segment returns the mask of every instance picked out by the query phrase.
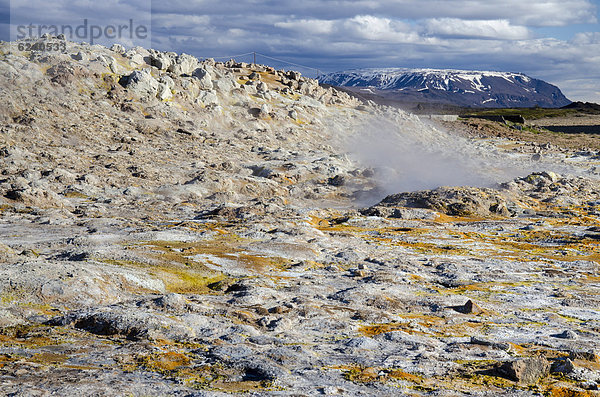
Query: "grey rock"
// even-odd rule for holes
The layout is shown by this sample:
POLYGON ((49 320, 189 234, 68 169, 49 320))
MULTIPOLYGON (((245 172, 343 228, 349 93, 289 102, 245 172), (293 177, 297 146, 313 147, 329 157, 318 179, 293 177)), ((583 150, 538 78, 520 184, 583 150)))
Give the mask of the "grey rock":
POLYGON ((81 329, 97 335, 119 335, 131 340, 148 339, 162 339, 182 341, 193 339, 196 336, 193 330, 177 321, 165 316, 158 316, 154 314, 143 312, 130 312, 117 309, 118 310, 86 311, 81 311, 72 313, 66 316, 55 318, 49 321, 49 325, 59 325, 63 326, 72 324, 76 328, 81 329))
POLYGON ((214 91, 202 91, 199 95, 196 101, 204 106, 214 105, 218 105, 219 103, 219 99, 218 97, 214 91))
POLYGON ((379 343, 375 340, 371 338, 365 337, 359 337, 357 338, 353 338, 343 342, 344 346, 355 348, 362 349, 372 350, 377 349, 380 347, 379 343))
POLYGON ((88 59, 88 57, 86 53, 80 51, 75 54, 71 56, 74 60, 81 61, 87 61, 88 59))
POLYGON ((165 100, 171 99, 173 96, 172 92, 168 85, 168 84, 163 83, 159 83, 158 86, 157 91, 157 95, 156 93, 157 98, 164 101, 165 100))
POLYGON ((135 53, 129 57, 131 66, 136 67, 143 65, 145 63, 145 59, 144 58, 141 54, 137 53, 135 53))
POLYGON ((569 354, 569 359, 574 360, 578 359, 593 362, 600 362, 600 355, 597 351, 593 350, 588 350, 590 351, 570 351, 569 354))
POLYGON ((171 53, 164 53, 156 51, 152 51, 149 56, 150 65, 157 67, 160 70, 166 70, 173 64, 174 60, 172 55, 175 55, 171 53))
POLYGON ((158 307, 173 311, 180 311, 185 309, 188 304, 187 300, 181 295, 176 293, 169 293, 171 294, 164 295, 160 297, 155 299, 154 302, 158 307))
POLYGON ((119 54, 121 54, 125 53, 126 50, 125 49, 121 44, 113 44, 110 48, 110 50, 119 54))
POLYGON ((179 76, 182 75, 191 75, 196 69, 198 65, 198 59, 190 55, 186 54, 181 54, 176 57, 175 61, 168 66, 167 70, 172 73, 179 76))
POLYGON ((575 371, 575 367, 571 359, 567 358, 566 359, 553 363, 551 370, 553 372, 557 372, 567 374, 571 373, 575 371))
POLYGON ((229 94, 231 90, 232 90, 235 86, 234 82, 229 78, 225 77, 224 78, 220 78, 213 81, 214 89, 220 92, 225 94, 229 94))
POLYGON ((454 306, 452 306, 453 309, 461 313, 466 314, 472 314, 477 315, 482 314, 486 311, 485 310, 481 308, 478 304, 469 299, 464 305, 454 306))
POLYGON ((552 335, 553 337, 565 339, 577 339, 578 337, 577 333, 571 330, 566 330, 561 333, 552 335))
POLYGON ((213 90, 214 86, 212 81, 212 77, 208 71, 206 69, 202 68, 198 68, 193 71, 192 77, 194 77, 198 80, 198 84, 201 90, 209 90, 207 91, 213 90))
POLYGON ((124 87, 136 94, 142 98, 147 100, 151 98, 156 97, 159 86, 159 82, 152 76, 149 69, 140 70, 133 71, 125 80, 124 87))
POLYGON ((504 363, 498 370, 499 374, 517 382, 529 385, 537 383, 539 379, 548 375, 550 370, 550 363, 542 357, 520 359, 510 362, 504 363))

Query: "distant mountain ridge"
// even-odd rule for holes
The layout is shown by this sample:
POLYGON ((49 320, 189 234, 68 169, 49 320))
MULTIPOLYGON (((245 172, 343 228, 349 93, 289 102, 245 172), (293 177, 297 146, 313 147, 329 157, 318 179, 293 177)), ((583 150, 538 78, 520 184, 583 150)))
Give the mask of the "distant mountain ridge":
POLYGON ((468 107, 488 107, 492 108, 511 107, 561 107, 572 103, 563 94, 559 88, 542 80, 533 78, 521 73, 443 69, 425 69, 386 68, 382 69, 357 69, 325 74, 319 78, 320 83, 343 87, 350 91, 367 96, 370 100, 374 96, 389 100, 403 102, 431 102, 468 107))

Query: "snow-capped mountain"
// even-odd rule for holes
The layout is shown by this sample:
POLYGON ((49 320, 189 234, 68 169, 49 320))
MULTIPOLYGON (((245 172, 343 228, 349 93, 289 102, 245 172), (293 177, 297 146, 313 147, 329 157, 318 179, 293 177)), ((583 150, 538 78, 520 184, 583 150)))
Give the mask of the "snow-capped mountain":
POLYGON ((403 102, 435 102, 470 107, 531 107, 537 105, 543 107, 560 107, 572 103, 562 93, 558 87, 541 80, 532 78, 520 73, 433 69, 420 69, 389 68, 385 69, 357 69, 327 74, 320 77, 319 82, 342 87, 370 98, 379 97, 388 100, 403 102))

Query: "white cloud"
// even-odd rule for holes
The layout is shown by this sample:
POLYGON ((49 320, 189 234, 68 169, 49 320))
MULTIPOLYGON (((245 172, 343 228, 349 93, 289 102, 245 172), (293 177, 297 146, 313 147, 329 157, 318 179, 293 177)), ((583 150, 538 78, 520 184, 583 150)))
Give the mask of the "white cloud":
POLYGON ((279 28, 291 30, 306 37, 309 36, 318 36, 321 40, 325 40, 329 43, 344 42, 352 41, 356 43, 365 41, 374 42, 402 44, 403 43, 420 43, 424 44, 433 40, 431 38, 422 36, 410 25, 402 21, 368 15, 358 15, 351 18, 336 20, 303 19, 294 21, 290 20, 283 22, 276 23, 275 26, 279 28))
POLYGON ((585 32, 583 33, 579 33, 575 35, 571 41, 571 44, 576 45, 581 45, 600 44, 600 32, 585 32))
POLYGON ((502 39, 515 40, 528 38, 530 34, 529 30, 523 26, 517 26, 511 25, 509 21, 505 19, 495 20, 466 20, 454 18, 437 18, 424 21, 424 27, 427 34, 436 36, 453 37, 461 37, 502 39))
POLYGON ((417 37, 411 35, 408 26, 404 23, 387 18, 382 18, 369 15, 358 15, 342 22, 343 27, 342 31, 358 39, 362 39, 374 41, 381 41, 400 42, 411 41, 411 37, 417 37))
POLYGON ((154 23, 163 28, 168 28, 185 29, 196 28, 205 29, 211 25, 211 20, 209 15, 184 15, 172 13, 170 14, 161 14, 153 16, 153 23, 154 23))
POLYGON ((505 4, 505 6, 510 8, 513 14, 512 20, 517 23, 532 26, 565 26, 570 24, 593 23, 597 23, 598 21, 596 16, 597 10, 594 2, 585 0, 569 0, 565 1, 557 0, 552 1, 511 1, 512 4, 505 4))
POLYGON ((415 19, 442 18, 455 18, 473 20, 508 20, 511 24, 529 26, 563 26, 578 23, 597 23, 596 12, 596 6, 593 1, 585 0, 492 0, 484 1, 462 0, 383 0, 375 2, 360 3, 373 14, 384 13, 390 17, 410 18, 415 19))
POLYGON ((293 30, 300 33, 305 34, 328 34, 332 33, 334 25, 334 21, 329 20, 309 19, 301 19, 299 20, 289 20, 282 22, 276 22, 273 26, 280 28, 293 30))

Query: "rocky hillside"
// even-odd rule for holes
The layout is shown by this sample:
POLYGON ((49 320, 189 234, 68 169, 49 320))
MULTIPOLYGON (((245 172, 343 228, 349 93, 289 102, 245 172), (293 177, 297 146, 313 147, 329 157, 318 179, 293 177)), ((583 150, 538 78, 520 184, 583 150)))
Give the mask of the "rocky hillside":
MULTIPOLYGON (((17 43, 0 43, 0 392, 12 396, 60 395, 245 396, 331 395, 354 396, 424 395, 592 395, 599 386, 600 312, 598 308, 599 212, 598 153, 514 140, 465 138, 443 132, 402 111, 358 100, 293 72, 278 71, 267 66, 197 59, 192 56, 116 45, 110 48, 65 42, 65 52, 19 52, 17 43)), ((60 38, 44 37, 39 48, 51 48, 60 38)))
POLYGON ((326 74, 320 78, 320 82, 336 86, 346 87, 352 91, 368 97, 378 96, 388 100, 411 103, 436 103, 467 107, 489 107, 493 108, 512 107, 532 107, 537 106, 553 108, 565 106, 571 102, 562 94, 559 88, 546 82, 517 73, 475 71, 455 70, 413 69, 390 68, 392 69, 359 69, 326 74))

